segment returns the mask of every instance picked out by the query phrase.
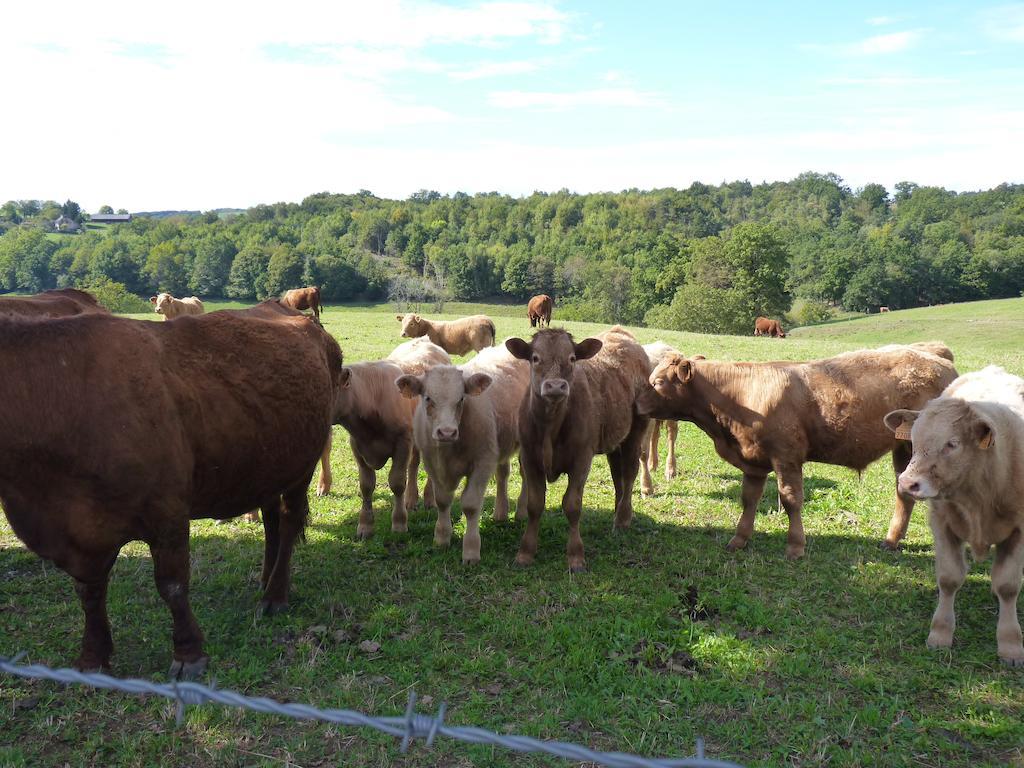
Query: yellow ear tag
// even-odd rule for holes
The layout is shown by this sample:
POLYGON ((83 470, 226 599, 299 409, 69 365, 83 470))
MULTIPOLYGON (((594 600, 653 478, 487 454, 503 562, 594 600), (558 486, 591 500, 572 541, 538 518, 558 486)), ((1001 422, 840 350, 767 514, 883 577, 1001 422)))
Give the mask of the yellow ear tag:
POLYGON ((911 426, 903 422, 894 432, 896 438, 900 440, 911 441, 911 426))

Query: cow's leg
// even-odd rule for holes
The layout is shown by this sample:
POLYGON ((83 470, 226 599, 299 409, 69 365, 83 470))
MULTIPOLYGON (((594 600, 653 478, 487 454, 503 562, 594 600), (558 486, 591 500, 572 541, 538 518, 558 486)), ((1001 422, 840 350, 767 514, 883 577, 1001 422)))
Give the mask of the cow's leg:
POLYGON ((994 563, 991 574, 992 590, 999 601, 999 614, 997 626, 997 638, 998 656, 1003 663, 1012 666, 1024 666, 1024 647, 1017 611, 1017 600, 1021 587, 1024 564, 1024 537, 1018 527, 1006 540, 997 545, 994 563))
POLYGON ((647 438, 650 419, 646 417, 634 414, 632 427, 626 438, 618 448, 622 461, 620 468, 620 481, 621 487, 617 489, 614 528, 619 529, 628 528, 631 524, 633 513, 632 493, 639 468, 639 461, 643 443, 647 438))
POLYGON ((529 494, 521 459, 519 460, 519 471, 521 483, 520 492, 517 501, 515 515, 515 521, 524 521, 528 519, 528 500, 529 494))
POLYGON ((892 461, 897 483, 895 508, 888 532, 882 544, 883 548, 891 550, 898 549, 900 541, 905 537, 915 501, 911 496, 900 493, 898 487, 898 479, 900 475, 906 468, 911 460, 913 451, 911 442, 906 441, 897 441, 892 452, 892 461))
POLYGON ((203 636, 189 603, 190 566, 189 551, 189 522, 184 518, 172 531, 164 531, 159 539, 150 543, 156 585, 158 592, 169 608, 172 617, 173 661, 168 674, 173 679, 194 679, 204 674, 209 658, 203 654, 203 636))
POLYGON ((666 480, 670 480, 676 477, 677 473, 676 450, 676 444, 678 432, 678 421, 672 420, 667 420, 663 422, 666 425, 668 440, 665 474, 666 480))
MULTIPOLYGON (((571 573, 578 573, 585 572, 587 567, 584 552, 584 548, 579 529, 579 521, 581 516, 583 492, 590 469, 590 462, 578 461, 576 466, 569 474, 567 488, 562 500, 562 507, 568 523, 567 558, 568 566, 571 573)), ((615 520, 618 528, 618 513, 615 520)), ((534 517, 531 510, 531 524, 534 517)), ((634 465, 638 458, 633 457, 634 465)), ((621 473, 619 475, 621 483, 621 473)))
POLYGON ((543 467, 523 451, 520 456, 520 469, 523 479, 523 483, 527 490, 527 524, 516 557, 516 563, 521 566, 531 565, 534 561, 538 545, 540 521, 546 504, 546 493, 547 487, 543 467))
POLYGON ((743 511, 735 533, 727 546, 727 551, 735 551, 746 546, 753 532, 757 506, 763 493, 767 475, 744 473, 741 496, 743 511))
MULTIPOLYGON (((496 480, 496 487, 494 509, 493 517, 495 521, 504 522, 508 520, 509 505, 508 492, 508 479, 510 472, 510 460, 501 461, 497 464, 495 476, 496 480)), ((462 498, 465 499, 465 491, 462 498)), ((462 508, 465 509, 464 503, 462 508)))
POLYGON ((330 463, 330 458, 332 447, 332 435, 329 430, 325 445, 320 459, 321 472, 316 491, 316 496, 321 497, 325 496, 330 492, 332 485, 332 475, 330 463))
POLYGON ((399 440, 396 445, 395 452, 392 457, 388 477, 389 487, 394 496, 391 520, 391 532, 403 533, 408 531, 408 521, 405 496, 407 487, 407 472, 410 461, 411 445, 408 441, 399 440))
MULTIPOLYGON (((645 496, 653 496, 654 488, 651 473, 657 468, 658 434, 658 421, 652 420, 642 442, 641 450, 639 459, 641 476, 641 494, 645 496)), ((609 463, 612 460, 609 454, 609 463)))
POLYGON ((90 558, 79 567, 72 568, 75 590, 80 600, 85 618, 83 637, 79 655, 73 666, 82 671, 109 669, 113 645, 106 604, 110 571, 116 559, 117 551, 105 558, 90 558), (75 572, 81 576, 90 575, 88 579, 81 579, 74 576, 75 572), (100 567, 95 567, 98 562, 100 567))
POLYGON ((290 585, 290 563, 296 541, 303 535, 309 512, 307 493, 308 482, 289 490, 283 495, 280 516, 280 542, 276 560, 267 585, 261 605, 266 615, 271 615, 287 610, 290 585))
POLYGON ((410 435, 409 444, 410 447, 408 459, 405 498, 405 507, 408 512, 414 511, 418 506, 419 502, 418 476, 420 461, 420 455, 418 450, 413 443, 410 435))
POLYGON ((939 593, 937 606, 932 618, 930 630, 927 640, 927 647, 934 649, 951 647, 956 623, 954 603, 956 594, 964 582, 968 569, 962 541, 945 525, 935 520, 933 515, 929 515, 933 532, 937 582, 939 593))
MULTIPOLYGON (((481 539, 479 531, 480 511, 487 484, 492 473, 489 467, 477 467, 467 481, 466 486, 461 496, 461 504, 462 511, 466 518, 466 532, 463 539, 463 564, 478 564, 480 560, 481 539)), ((505 503, 505 519, 507 519, 507 493, 505 503)), ((507 482, 508 466, 506 462, 505 467, 505 477, 507 482)))
POLYGON ((450 546, 452 534, 451 505, 458 482, 451 488, 444 487, 440 484, 434 484, 434 495, 438 511, 438 517, 435 525, 434 540, 434 545, 440 547, 446 547, 450 546))
POLYGON ((361 503, 356 535, 358 539, 366 539, 372 537, 374 530, 373 494, 376 486, 376 471, 368 465, 357 450, 356 446, 352 444, 353 453, 358 468, 361 503))
POLYGON ((270 501, 261 506, 265 537, 264 554, 261 577, 261 589, 266 590, 276 561, 280 545, 280 518, 281 502, 280 497, 276 496, 270 501))
POLYGON ((786 465, 778 464, 775 468, 776 476, 780 499, 789 519, 786 553, 787 559, 796 559, 804 556, 806 540, 802 524, 803 488, 802 466, 797 464, 786 465))
POLYGON ((614 489, 615 507, 617 510, 619 501, 622 495, 622 482, 623 474, 621 445, 607 454, 607 459, 614 489))

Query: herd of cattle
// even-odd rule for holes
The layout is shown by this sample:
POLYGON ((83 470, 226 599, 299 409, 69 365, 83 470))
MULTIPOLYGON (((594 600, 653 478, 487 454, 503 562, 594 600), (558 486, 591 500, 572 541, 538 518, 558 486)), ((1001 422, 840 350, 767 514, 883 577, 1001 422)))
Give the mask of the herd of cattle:
MULTIPOLYGON (((418 465, 426 468, 423 503, 438 510, 434 544, 448 546, 452 537, 451 506, 459 483, 466 526, 461 555, 466 564, 480 561, 479 519, 487 484, 496 477, 494 518, 508 519, 511 458, 518 456, 522 483, 514 518, 527 521, 515 562, 525 567, 535 560, 548 483, 569 476, 561 504, 568 523, 567 562, 573 573, 587 568, 579 525, 584 490, 595 454, 606 454, 615 489, 614 527, 628 528, 633 516, 633 485, 642 470, 641 493, 652 493, 660 420, 669 424, 668 476, 674 475, 676 421, 689 420, 711 437, 718 455, 742 471, 742 514, 728 549, 747 545, 768 474, 774 472, 789 522, 786 556, 803 556, 803 464, 812 460, 861 470, 889 452, 897 478, 895 509, 884 546, 895 549, 905 534, 915 500, 930 500, 939 596, 927 644, 947 648, 953 640, 953 599, 966 575, 965 543, 979 557, 996 547, 991 586, 999 601, 998 656, 1009 665, 1024 666, 1024 651, 1016 608, 1024 564, 1024 380, 995 367, 958 377, 949 348, 938 342, 886 346, 809 362, 725 362, 685 356, 661 342, 643 347, 621 326, 577 342, 564 329, 541 328, 528 340, 514 337, 495 347, 495 324, 483 315, 442 323, 411 314, 398 317, 404 342, 383 360, 344 365, 340 347, 319 323, 319 291, 306 288, 250 308, 202 314, 202 304, 161 294, 150 301, 169 323, 151 323, 112 316, 87 293, 67 289, 0 301, 0 502, 15 533, 30 549, 72 575, 86 617, 78 668, 107 668, 113 648, 105 604, 109 573, 122 546, 135 539, 150 545, 157 588, 173 616, 174 677, 194 677, 204 672, 203 636, 189 605, 189 520, 228 519, 260 508, 265 528, 262 609, 271 614, 287 607, 292 551, 308 520, 308 489, 318 461, 323 465, 317 495, 329 492, 331 425, 344 426, 357 465, 362 502, 356 536, 372 536, 375 472, 390 461, 391 531, 406 532, 409 512, 419 506, 418 465), (477 354, 456 368, 450 355, 477 354)), ((550 324, 551 300, 545 296, 529 303, 530 324, 550 324)))

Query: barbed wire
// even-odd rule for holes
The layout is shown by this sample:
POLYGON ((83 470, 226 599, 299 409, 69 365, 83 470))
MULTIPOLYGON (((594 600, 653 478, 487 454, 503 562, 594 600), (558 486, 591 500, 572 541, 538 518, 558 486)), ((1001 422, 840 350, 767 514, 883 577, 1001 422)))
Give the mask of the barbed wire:
POLYGON ((140 679, 121 679, 103 673, 85 672, 67 668, 54 669, 41 664, 20 664, 24 651, 10 659, 0 657, 0 671, 25 679, 48 680, 65 684, 77 684, 135 694, 152 695, 177 701, 176 722, 180 727, 186 707, 211 702, 265 714, 350 726, 367 727, 402 739, 400 750, 405 753, 413 739, 423 739, 429 748, 438 735, 473 744, 489 744, 524 753, 541 753, 576 761, 587 761, 612 768, 743 768, 735 763, 705 757, 703 739, 697 738, 697 756, 686 758, 647 758, 619 752, 601 752, 566 742, 541 740, 521 735, 503 735, 482 728, 444 725, 446 704, 442 701, 435 716, 420 714, 415 711, 416 693, 410 690, 406 710, 403 716, 372 716, 348 709, 321 709, 305 704, 280 702, 264 697, 252 697, 194 682, 175 682, 163 684, 140 679))

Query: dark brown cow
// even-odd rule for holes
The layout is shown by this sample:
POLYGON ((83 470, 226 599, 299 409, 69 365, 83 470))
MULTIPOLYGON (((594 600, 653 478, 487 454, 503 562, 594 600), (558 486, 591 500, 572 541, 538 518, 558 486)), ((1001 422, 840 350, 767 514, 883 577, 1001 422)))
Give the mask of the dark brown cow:
POLYGON ((21 317, 61 317, 85 314, 109 314, 108 310, 98 303, 92 294, 73 288, 67 288, 47 291, 30 296, 21 297, 7 296, 0 296, 0 318, 21 317))
POLYGON ((635 402, 641 392, 648 389, 649 358, 629 332, 616 326, 598 336, 575 343, 570 334, 558 328, 538 331, 530 342, 517 338, 506 339, 505 345, 514 356, 531 362, 530 387, 522 401, 519 417, 520 465, 527 491, 528 523, 515 561, 522 566, 532 564, 536 554, 541 516, 545 507, 547 484, 567 473, 568 485, 561 504, 569 524, 567 557, 570 570, 577 573, 587 568, 579 528, 583 491, 595 454, 607 454, 615 489, 615 528, 626 528, 632 523, 632 490, 639 467, 639 458, 649 419, 636 411, 635 402))
POLYGON ((280 300, 283 305, 299 311, 309 309, 311 309, 315 318, 319 321, 321 309, 320 288, 315 286, 289 290, 285 292, 280 300))
MULTIPOLYGON (((738 363, 667 358, 650 374, 651 388, 638 401, 640 411, 654 418, 674 418, 691 421, 711 437, 720 456, 743 472, 743 513, 728 549, 743 548, 752 534, 757 505, 769 473, 775 471, 781 500, 789 516, 788 558, 803 556, 805 544, 801 515, 803 500, 803 463, 814 461, 862 470, 889 451, 897 476, 911 459, 910 445, 896 439, 881 421, 887 413, 898 408, 920 408, 958 375, 950 360, 911 346, 892 346, 883 349, 848 352, 829 359, 809 362, 738 363)), ((895 549, 905 533, 915 500, 897 490, 896 508, 884 546, 895 549)))
POLYGON ((531 298, 528 304, 528 317, 530 321, 531 327, 537 327, 550 326, 553 307, 553 301, 549 295, 541 294, 531 298))
POLYGON ((755 325, 754 336, 768 336, 780 338, 784 338, 787 336, 778 320, 758 316, 755 321, 755 325))
POLYGON ((336 342, 307 319, 219 312, 160 324, 99 315, 41 320, 0 320, 0 438, 0 501, 15 533, 30 549, 72 575, 85 613, 85 632, 76 666, 83 669, 108 668, 113 647, 106 609, 108 575, 123 544, 138 539, 150 545, 157 588, 173 615, 174 676, 194 677, 204 670, 203 636, 189 605, 189 520, 234 517, 256 507, 263 508, 267 537, 262 577, 264 609, 270 614, 287 606, 291 552, 308 516, 307 489, 329 429, 341 371, 341 353, 336 342))

